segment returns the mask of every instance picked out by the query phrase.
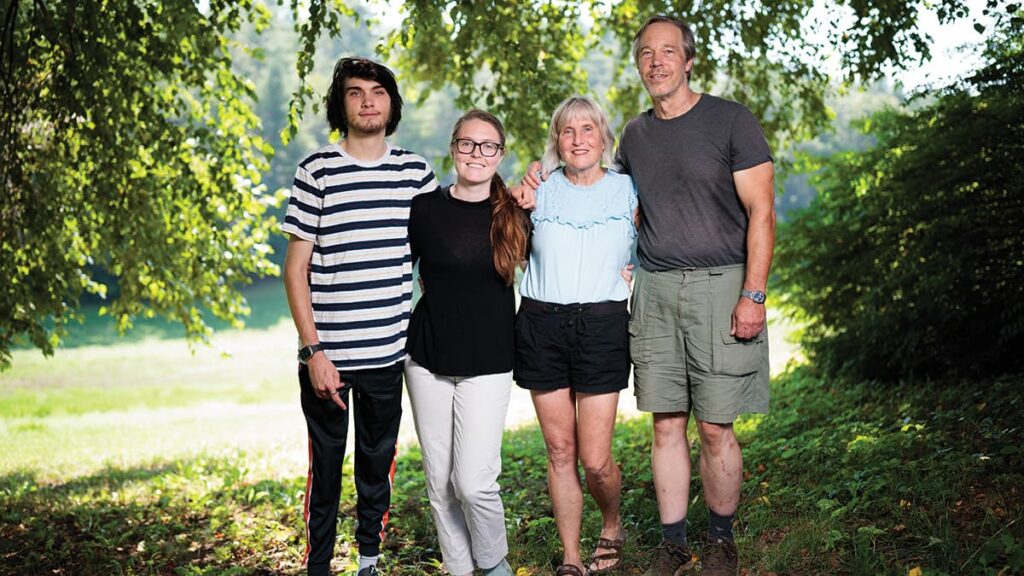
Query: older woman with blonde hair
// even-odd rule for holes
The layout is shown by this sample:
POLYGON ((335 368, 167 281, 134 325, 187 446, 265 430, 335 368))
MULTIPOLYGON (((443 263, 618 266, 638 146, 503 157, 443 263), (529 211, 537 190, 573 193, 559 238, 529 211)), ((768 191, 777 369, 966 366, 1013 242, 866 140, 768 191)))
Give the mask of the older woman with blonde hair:
POLYGON ((520 289, 522 300, 516 322, 516 355, 515 378, 519 386, 530 390, 546 445, 548 457, 549 491, 564 555, 557 576, 580 576, 608 572, 621 566, 624 534, 619 509, 622 477, 610 451, 620 390, 626 388, 630 371, 627 300, 631 291, 620 272, 628 265, 637 233, 638 200, 631 178, 605 168, 612 163, 613 137, 603 110, 590 98, 573 96, 560 103, 551 120, 543 168, 551 174, 537 190, 529 261, 520 289), (583 464, 587 486, 602 514, 603 524, 595 553, 585 569, 579 544, 583 505, 582 490, 576 463, 583 464))

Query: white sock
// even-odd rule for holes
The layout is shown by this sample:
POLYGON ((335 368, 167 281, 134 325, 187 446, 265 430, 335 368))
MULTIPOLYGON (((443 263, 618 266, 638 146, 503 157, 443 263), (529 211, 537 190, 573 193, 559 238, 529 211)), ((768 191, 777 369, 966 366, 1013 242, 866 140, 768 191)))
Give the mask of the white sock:
POLYGON ((372 566, 376 566, 380 555, 376 556, 368 557, 360 555, 359 560, 358 570, 360 571, 368 567, 372 566))

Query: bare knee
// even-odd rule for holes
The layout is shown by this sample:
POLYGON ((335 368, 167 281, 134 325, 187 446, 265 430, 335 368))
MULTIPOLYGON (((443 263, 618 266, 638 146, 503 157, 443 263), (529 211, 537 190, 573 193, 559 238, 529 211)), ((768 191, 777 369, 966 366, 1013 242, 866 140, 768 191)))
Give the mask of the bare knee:
POLYGON ((656 415, 654 419, 653 433, 653 441, 655 449, 679 447, 681 445, 688 445, 687 434, 686 436, 687 420, 686 416, 668 416, 656 415))
POLYGON ((582 464, 588 481, 595 481, 599 483, 606 483, 615 478, 618 472, 618 468, 613 461, 610 454, 593 457, 584 456, 582 464))
POLYGON ((700 432, 702 449, 710 454, 717 454, 721 452, 729 450, 738 445, 734 432, 732 424, 720 424, 700 422, 698 427, 700 432))
POLYGON ((562 441, 552 441, 547 443, 547 448, 549 464, 553 469, 560 470, 571 468, 575 469, 577 462, 577 449, 574 441, 568 440, 562 441))

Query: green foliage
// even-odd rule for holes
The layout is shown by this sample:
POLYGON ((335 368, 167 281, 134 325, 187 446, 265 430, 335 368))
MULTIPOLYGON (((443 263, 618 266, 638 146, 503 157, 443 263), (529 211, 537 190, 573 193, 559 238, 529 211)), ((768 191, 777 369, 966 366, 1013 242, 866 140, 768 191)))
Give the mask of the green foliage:
POLYGON ((457 2, 416 1, 403 3, 404 23, 393 34, 384 48, 385 56, 395 55, 403 76, 424 82, 428 88, 422 97, 451 83, 459 89, 454 105, 460 109, 481 108, 499 111, 507 131, 513 139, 509 148, 530 158, 537 156, 538 144, 545 140, 550 115, 559 102, 567 96, 587 89, 587 78, 578 65, 585 52, 585 37, 579 23, 586 11, 586 5, 571 2, 518 0, 513 2, 457 2))
MULTIPOLYGON (((420 0, 403 4, 404 21, 385 44, 384 55, 396 58, 405 77, 426 83, 433 91, 447 84, 457 87, 456 107, 488 107, 502 114, 514 139, 510 148, 522 159, 540 157, 547 121, 556 103, 575 92, 586 91, 590 80, 580 63, 598 51, 614 56, 608 93, 600 95, 622 123, 647 105, 647 97, 636 77, 631 51, 633 36, 646 17, 661 13, 675 15, 692 24, 699 43, 692 81, 697 87, 745 102, 760 119, 774 149, 779 149, 817 134, 829 121, 825 98, 830 91, 830 80, 817 64, 831 56, 833 50, 842 57, 844 79, 867 81, 881 77, 888 66, 907 67, 929 57, 929 38, 916 27, 922 6, 915 2, 874 3, 841 1, 826 4, 824 10, 811 10, 815 3, 808 0, 773 2, 769 8, 734 0, 716 0, 709 2, 650 0, 563 2, 552 0, 504 2, 451 2, 447 0, 420 0), (818 43, 823 33, 829 42, 818 43)), ((966 1, 944 0, 927 6, 943 23, 967 17, 966 1)), ((988 10, 992 15, 1016 11, 1014 2, 990 0, 988 10)))
MULTIPOLYGON (((306 106, 314 96, 314 91, 306 80, 314 67, 317 48, 317 41, 326 30, 332 37, 340 34, 343 16, 359 18, 359 13, 351 8, 342 0, 309 0, 305 7, 308 12, 307 17, 296 23, 296 29, 299 33, 300 45, 296 58, 296 71, 301 83, 293 93, 288 112, 288 122, 280 134, 282 143, 286 146, 297 133, 301 117, 306 106)), ((300 5, 299 0, 290 0, 292 12, 297 15, 300 5)))
POLYGON ((903 95, 885 82, 879 82, 870 86, 855 88, 828 99, 827 105, 833 115, 829 129, 818 134, 814 139, 800 143, 793 151, 794 170, 786 174, 782 180, 776 179, 776 214, 779 222, 787 222, 790 213, 808 206, 819 193, 809 182, 817 164, 816 158, 844 151, 860 151, 876 143, 873 135, 863 132, 858 121, 865 116, 888 107, 897 106, 903 99, 903 95), (810 167, 804 165, 802 158, 811 158, 810 167))
POLYGON ((260 124, 249 103, 253 95, 252 83, 232 72, 229 36, 247 21, 261 29, 270 17, 264 6, 247 1, 210 4, 202 11, 190 0, 153 3, 122 0, 100 4, 57 1, 43 3, 14 0, 6 5, 1 69, 3 106, 0 111, 0 163, 3 167, 0 213, 0 367, 9 364, 9 350, 16 337, 25 333, 34 345, 51 354, 84 292, 103 296, 108 287, 92 277, 97 266, 117 276, 120 291, 105 310, 126 329, 137 316, 157 313, 180 320, 190 337, 205 338, 209 333, 202 310, 227 319, 236 319, 248 309, 238 289, 253 275, 276 274, 277 268, 267 260, 267 241, 276 221, 263 215, 276 201, 259 183, 273 149, 256 133, 260 124))
MULTIPOLYGON (((254 277, 278 272, 269 257, 274 219, 268 211, 280 198, 260 182, 277 143, 268 139, 253 108, 257 81, 278 88, 264 108, 284 114, 281 145, 293 140, 308 104, 317 111, 316 55, 324 37, 345 34, 366 50, 364 13, 342 0, 289 0, 271 11, 259 0, 190 1, 116 0, 93 2, 6 0, 0 9, 4 16, 0 50, 0 368, 9 364, 11 346, 25 338, 48 354, 58 345, 84 294, 111 298, 105 310, 125 330, 138 318, 159 315, 181 322, 190 338, 207 338, 209 314, 238 324, 248 308, 238 289, 254 277), (267 52, 234 40, 253 30, 259 33, 281 16, 289 19, 298 35, 294 68, 299 85, 283 81, 281 64, 251 75, 233 66, 244 53, 258 58, 267 52), (287 110, 281 96, 291 91, 287 110)), ((425 82, 422 98, 454 89, 455 108, 488 107, 499 113, 507 123, 519 159, 538 157, 548 115, 558 101, 573 92, 586 91, 589 80, 580 65, 601 51, 614 56, 616 70, 595 74, 620 121, 643 106, 643 91, 633 75, 629 46, 637 25, 648 15, 664 11, 691 20, 701 40, 694 82, 747 103, 758 114, 776 148, 814 133, 826 123, 827 79, 814 64, 829 54, 807 31, 824 28, 843 56, 848 78, 875 78, 888 66, 902 66, 927 56, 927 43, 915 26, 919 3, 836 2, 824 17, 815 15, 810 0, 775 2, 767 9, 734 0, 706 2, 629 1, 568 3, 559 1, 461 2, 422 0, 403 4, 403 22, 378 48, 403 71, 402 83, 425 82)), ((943 0, 928 6, 943 22, 965 17, 965 0, 943 0)), ((1017 5, 1007 0, 989 0, 989 10, 1011 12, 1017 5)), ((279 162, 271 173, 276 181, 292 164, 279 162)))
POLYGON ((863 128, 877 138, 877 145, 867 151, 840 153, 826 160, 814 181, 820 192, 817 201, 781 229, 775 270, 787 305, 801 310, 809 320, 802 342, 816 363, 827 370, 886 380, 922 375, 957 373, 992 374, 1021 369, 1024 359, 1019 353, 1024 345, 1024 232, 1024 122, 1024 43, 1016 34, 993 42, 988 52, 992 62, 962 84, 937 93, 935 100, 909 112, 890 110, 864 119, 863 128))
MULTIPOLYGON (((816 46, 804 32, 814 25, 810 9, 814 3, 804 0, 774 2, 769 10, 761 10, 742 2, 723 1, 709 2, 676 2, 661 0, 633 0, 612 5, 608 17, 598 21, 602 29, 609 31, 620 43, 616 81, 610 100, 625 119, 648 106, 646 96, 637 79, 631 49, 634 34, 645 19, 653 14, 670 14, 680 17, 692 26, 697 40, 696 58, 690 82, 699 89, 732 98, 750 107, 760 121, 773 148, 777 150, 811 136, 825 127, 828 121, 825 98, 829 91, 829 80, 816 64, 825 46, 816 46)), ((874 77, 874 71, 864 69, 858 76, 865 78, 874 77)), ((871 56, 902 59, 902 53, 871 56)))
POLYGON ((908 384, 884 390, 865 382, 821 379, 821 375, 805 368, 782 377, 773 388, 772 414, 758 422, 744 449, 746 501, 741 505, 742 522, 756 538, 756 547, 775 552, 759 555, 762 570, 801 574, 821 573, 906 575, 912 567, 921 567, 926 574, 993 574, 1018 572, 1024 528, 1017 524, 1024 511, 1021 501, 1024 432, 1021 397, 1015 392, 1022 383, 1021 375, 978 381, 954 380, 908 384))

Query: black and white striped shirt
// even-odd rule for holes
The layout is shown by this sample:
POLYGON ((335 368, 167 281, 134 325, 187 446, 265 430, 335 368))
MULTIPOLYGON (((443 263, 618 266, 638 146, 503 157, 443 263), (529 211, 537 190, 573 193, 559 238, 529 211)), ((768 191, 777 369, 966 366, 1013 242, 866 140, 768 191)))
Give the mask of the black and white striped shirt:
POLYGON ((327 356, 340 370, 356 370, 388 366, 404 358, 406 334, 412 298, 412 266, 407 227, 412 197, 438 188, 435 176, 423 157, 392 145, 379 160, 368 162, 360 161, 345 153, 339 144, 329 144, 308 155, 297 169, 282 231, 314 243, 311 265, 310 284, 313 314, 320 342, 327 356))

